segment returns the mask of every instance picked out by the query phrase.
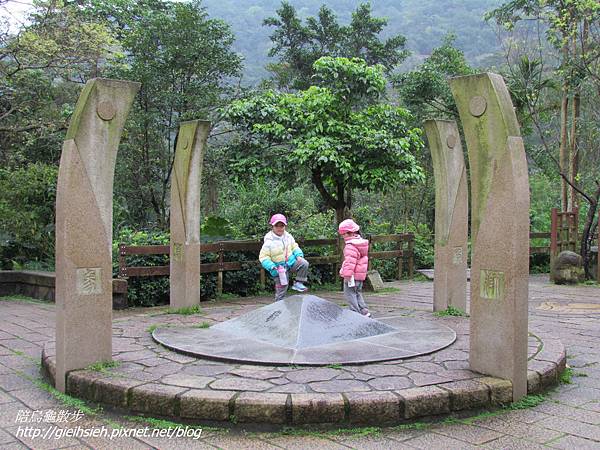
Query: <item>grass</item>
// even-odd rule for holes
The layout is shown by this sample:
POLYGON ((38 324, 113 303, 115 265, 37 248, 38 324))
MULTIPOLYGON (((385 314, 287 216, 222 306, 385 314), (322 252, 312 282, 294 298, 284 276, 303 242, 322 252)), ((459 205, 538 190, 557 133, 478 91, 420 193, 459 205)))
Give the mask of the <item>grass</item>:
POLYGON ((230 300, 240 298, 240 296, 236 294, 230 293, 222 293, 216 296, 216 300, 230 300))
POLYGON ((560 384, 572 384, 572 379, 574 375, 574 374, 573 370, 569 367, 567 366, 564 371, 560 374, 559 379, 560 384))
POLYGON ((8 301, 21 302, 39 304, 49 304, 49 302, 22 295, 11 295, 9 296, 0 296, 0 301, 8 301))
POLYGON ((410 280, 413 281, 423 281, 432 282, 433 280, 418 272, 415 272, 410 280))
POLYGON ((159 419, 150 417, 132 416, 124 416, 124 418, 130 421, 141 423, 149 425, 154 428, 161 429, 174 429, 182 427, 186 427, 194 429, 200 429, 210 431, 227 431, 222 429, 213 427, 208 427, 197 425, 180 423, 164 419, 159 419))
POLYGON ((446 317, 450 316, 455 317, 467 317, 469 316, 465 312, 460 309, 450 305, 446 310, 434 312, 434 316, 441 317, 446 317))
POLYGON ((193 315, 202 313, 202 308, 198 305, 193 305, 193 306, 178 308, 170 308, 167 310, 167 314, 193 315))
POLYGON ((191 326, 194 328, 208 329, 211 325, 209 322, 202 322, 202 323, 191 326))
POLYGON ((518 401, 510 404, 505 407, 505 409, 510 410, 519 410, 531 408, 537 406, 542 403, 546 400, 546 396, 543 394, 530 394, 532 395, 527 395, 522 398, 518 401))
POLYGON ((333 430, 315 430, 308 428, 284 427, 278 432, 269 433, 270 437, 281 435, 288 436, 311 436, 316 437, 331 436, 350 435, 358 437, 373 436, 379 435, 382 430, 378 427, 366 427, 344 428, 333 430))
POLYGON ((107 373, 110 369, 115 368, 120 366, 121 362, 112 360, 113 361, 105 361, 97 362, 86 367, 87 370, 90 370, 98 372, 107 373))
POLYGON ((333 369, 340 370, 342 369, 342 365, 338 363, 333 363, 328 365, 325 367, 333 369))

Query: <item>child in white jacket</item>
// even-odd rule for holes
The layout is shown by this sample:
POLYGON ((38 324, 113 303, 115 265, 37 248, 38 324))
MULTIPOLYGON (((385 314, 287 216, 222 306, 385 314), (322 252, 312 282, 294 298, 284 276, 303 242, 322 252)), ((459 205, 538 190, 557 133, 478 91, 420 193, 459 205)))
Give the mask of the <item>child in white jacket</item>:
POLYGON ((291 289, 304 293, 308 289, 305 285, 307 279, 309 264, 305 259, 302 251, 291 234, 286 231, 287 221, 286 217, 282 214, 275 214, 270 218, 271 231, 265 235, 263 244, 259 256, 259 260, 264 269, 268 271, 275 281, 275 301, 282 300, 287 292, 288 286, 287 280, 290 273, 296 273, 296 280, 291 289))

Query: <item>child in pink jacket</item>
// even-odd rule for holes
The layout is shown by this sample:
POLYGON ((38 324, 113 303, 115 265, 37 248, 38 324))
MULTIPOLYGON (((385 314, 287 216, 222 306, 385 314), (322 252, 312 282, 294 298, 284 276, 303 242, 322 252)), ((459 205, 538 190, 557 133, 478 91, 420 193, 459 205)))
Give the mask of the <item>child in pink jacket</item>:
POLYGON ((350 309, 367 317, 372 317, 362 295, 362 287, 368 271, 368 258, 369 242, 358 234, 360 227, 351 219, 346 219, 339 224, 338 231, 343 237, 345 241, 345 246, 343 251, 344 259, 342 266, 339 273, 344 279, 344 294, 350 306, 350 309))

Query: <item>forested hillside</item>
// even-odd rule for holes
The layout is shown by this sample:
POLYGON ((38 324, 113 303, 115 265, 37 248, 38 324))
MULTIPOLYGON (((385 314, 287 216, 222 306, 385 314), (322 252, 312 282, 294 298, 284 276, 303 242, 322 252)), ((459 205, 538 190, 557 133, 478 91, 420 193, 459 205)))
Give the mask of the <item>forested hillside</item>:
MULTIPOLYGON (((491 26, 483 21, 483 14, 501 4, 500 0, 375 0, 371 2, 374 17, 388 17, 388 26, 383 33, 384 37, 400 33, 407 38, 407 45, 414 55, 407 60, 407 65, 413 65, 421 60, 440 44, 444 35, 452 31, 457 35, 456 46, 464 52, 469 62, 476 66, 488 63, 490 55, 498 52, 499 48, 495 34, 491 26)), ((281 4, 280 0, 257 0, 249 2, 241 2, 237 0, 203 0, 211 17, 221 18, 230 24, 237 38, 234 47, 244 58, 246 82, 255 82, 267 76, 265 65, 270 59, 266 55, 271 46, 269 36, 272 31, 269 26, 263 26, 263 20, 274 15, 281 4)), ((290 2, 296 9, 302 18, 316 15, 321 5, 325 4, 335 12, 340 22, 346 25, 350 20, 350 16, 360 2, 347 0, 294 0, 290 2)))

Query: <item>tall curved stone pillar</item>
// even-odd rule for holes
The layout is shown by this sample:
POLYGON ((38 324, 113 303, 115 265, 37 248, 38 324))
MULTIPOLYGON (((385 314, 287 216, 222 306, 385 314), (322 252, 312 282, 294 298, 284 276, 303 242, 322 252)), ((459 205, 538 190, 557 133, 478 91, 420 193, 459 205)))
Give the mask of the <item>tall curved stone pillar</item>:
POLYGON ((83 368, 98 361, 110 361, 112 357, 112 222, 114 169, 118 146, 125 121, 140 83, 103 79, 92 79, 86 84, 79 98, 63 145, 58 176, 56 206, 56 360, 56 389, 65 392, 65 375, 71 370, 83 368))
POLYGON ((182 123, 179 132, 171 178, 171 198, 170 221, 171 247, 170 252, 170 307, 177 308, 199 305, 200 297, 200 189, 203 152, 210 129, 210 122, 195 120, 182 123))
POLYGON ((434 311, 442 311, 452 306, 466 312, 467 254, 468 210, 467 177, 459 131, 455 121, 439 120, 429 120, 424 123, 432 158, 435 181, 435 241, 434 280, 434 311))
POLYGON ((472 242, 470 316, 470 365, 472 370, 512 380, 514 401, 527 394, 528 285, 529 241, 529 191, 527 163, 518 123, 508 91, 501 76, 488 73, 455 78, 450 81, 450 87, 457 104, 467 143, 471 180, 471 238, 472 242))

